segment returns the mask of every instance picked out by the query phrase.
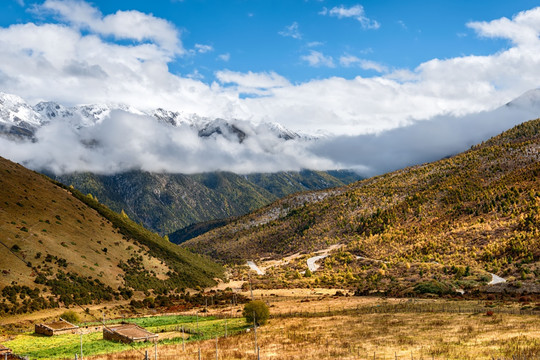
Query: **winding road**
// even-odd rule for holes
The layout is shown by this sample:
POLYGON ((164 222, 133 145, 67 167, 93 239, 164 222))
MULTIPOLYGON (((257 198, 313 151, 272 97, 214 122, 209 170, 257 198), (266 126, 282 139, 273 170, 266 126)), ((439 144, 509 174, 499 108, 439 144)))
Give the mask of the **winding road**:
POLYGON ((503 278, 491 273, 492 279, 488 284, 489 285, 493 285, 501 283, 505 283, 506 281, 507 280, 503 278))
POLYGON ((309 270, 312 272, 316 271, 320 266, 316 262, 328 256, 328 254, 323 254, 325 255, 320 255, 312 257, 307 260, 307 265, 309 270))
POLYGON ((247 261, 247 265, 253 270, 258 274, 256 275, 265 275, 265 271, 260 269, 253 261, 247 261))

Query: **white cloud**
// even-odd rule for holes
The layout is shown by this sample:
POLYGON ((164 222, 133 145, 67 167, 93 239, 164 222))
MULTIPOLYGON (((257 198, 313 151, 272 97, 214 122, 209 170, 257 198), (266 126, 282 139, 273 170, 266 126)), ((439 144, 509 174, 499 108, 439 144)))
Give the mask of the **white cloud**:
POLYGON ((136 115, 114 110, 111 115, 95 125, 76 130, 59 119, 40 129, 36 134, 37 142, 15 143, 0 137, 0 148, 4 157, 33 169, 51 171, 57 174, 85 171, 104 174, 108 174, 137 169, 154 172, 197 173, 212 171, 230 171, 238 173, 271 172, 283 170, 320 169, 335 168, 334 164, 323 157, 314 155, 308 150, 305 142, 287 141, 269 133, 267 128, 257 127, 238 120, 233 124, 248 135, 242 143, 228 140, 223 136, 202 138, 198 136, 197 130, 187 125, 174 127, 158 122, 153 117, 136 115), (93 146, 83 145, 94 142, 93 146))
POLYGON ((221 61, 227 62, 229 61, 231 56, 230 53, 223 53, 225 54, 220 54, 218 57, 218 59, 223 60, 221 61))
POLYGON ((333 9, 327 9, 326 7, 318 14, 322 15, 336 17, 339 19, 346 18, 353 18, 360 22, 364 29, 377 29, 381 26, 377 21, 370 19, 366 16, 365 11, 362 5, 355 5, 348 8, 343 5, 342 5, 331 8, 333 9))
POLYGON ((277 33, 280 35, 286 37, 291 37, 295 39, 301 39, 302 35, 299 30, 299 26, 297 22, 294 22, 290 25, 285 27, 285 29, 277 33))
POLYGON ((15 0, 19 5, 24 7, 25 5, 25 4, 24 0, 15 0))
POLYGON ((179 37, 179 32, 170 22, 138 11, 118 11, 114 14, 103 16, 99 10, 83 0, 46 0, 42 5, 38 6, 33 10, 36 12, 50 12, 58 16, 60 21, 65 21, 73 26, 105 36, 112 36, 118 39, 130 39, 140 42, 148 40, 153 41, 163 49, 175 54, 183 53, 183 49, 179 37))
POLYGON ((474 30, 481 36, 493 38, 503 38, 512 40, 515 44, 522 45, 532 44, 533 45, 538 43, 540 30, 540 7, 530 10, 521 12, 514 16, 511 20, 505 17, 488 22, 470 22, 466 25, 474 30))
POLYGON ((274 72, 264 73, 252 73, 254 72, 243 73, 224 70, 216 73, 216 78, 223 84, 231 83, 248 88, 258 88, 265 89, 272 88, 290 86, 290 81, 274 72))
POLYGON ((335 67, 335 65, 332 57, 324 55, 322 52, 311 50, 309 54, 302 56, 301 55, 301 59, 309 63, 310 66, 317 67, 325 66, 326 67, 335 67))
POLYGON ((340 57, 340 64, 345 67, 358 66, 365 70, 373 70, 380 73, 384 73, 388 72, 388 68, 380 63, 374 61, 363 59, 357 57, 352 55, 344 55, 340 57))
MULTIPOLYGON (((473 145, 481 142, 527 120, 537 117, 540 111, 540 102, 536 102, 536 106, 520 106, 519 100, 511 106, 504 106, 494 111, 468 115, 463 117, 443 116, 438 116, 428 121, 419 121, 407 126, 390 130, 380 134, 369 134, 357 136, 348 136, 330 137, 313 143, 309 150, 318 155, 323 155, 347 168, 358 169, 364 176, 372 176, 414 165, 433 161, 465 151, 473 145)), ((524 99, 540 99, 540 89, 532 93, 524 94, 524 99)))
POLYGON ((195 49, 200 53, 205 53, 210 52, 214 50, 212 46, 208 45, 199 44, 195 44, 195 49))

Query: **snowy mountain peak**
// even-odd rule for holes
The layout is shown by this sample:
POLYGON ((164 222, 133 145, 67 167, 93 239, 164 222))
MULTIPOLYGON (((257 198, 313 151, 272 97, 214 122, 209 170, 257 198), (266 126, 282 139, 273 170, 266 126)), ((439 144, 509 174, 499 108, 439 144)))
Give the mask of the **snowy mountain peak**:
POLYGON ((57 103, 53 102, 40 102, 33 107, 34 111, 38 113, 45 119, 50 120, 56 118, 64 118, 73 117, 73 112, 61 105, 57 103))
POLYGON ((0 92, 0 124, 7 126, 16 126, 28 130, 32 130, 42 125, 42 117, 34 111, 23 99, 15 95, 0 92))
POLYGON ((160 123, 175 127, 188 126, 197 132, 198 136, 202 138, 215 138, 220 137, 236 143, 242 143, 248 138, 271 137, 285 141, 302 139, 306 140, 311 138, 291 131, 277 123, 263 123, 255 124, 251 122, 235 119, 226 120, 221 118, 210 119, 191 114, 159 108, 151 111, 143 112, 130 106, 119 104, 94 104, 66 107, 55 102, 41 102, 32 107, 21 98, 15 95, 0 93, 0 133, 5 133, 24 138, 34 138, 35 132, 43 125, 60 121, 78 130, 95 126, 101 123, 110 116, 113 111, 120 110, 130 114, 153 117, 160 123))
POLYGON ((149 114, 154 117, 159 121, 163 123, 172 125, 173 126, 179 126, 183 124, 193 125, 193 120, 189 119, 182 113, 163 109, 164 108, 159 108, 149 113, 149 114))
POLYGON ((285 128, 285 127, 278 123, 272 122, 268 122, 263 124, 271 131, 275 133, 278 137, 283 139, 286 140, 291 140, 296 139, 301 137, 299 134, 290 130, 285 128))

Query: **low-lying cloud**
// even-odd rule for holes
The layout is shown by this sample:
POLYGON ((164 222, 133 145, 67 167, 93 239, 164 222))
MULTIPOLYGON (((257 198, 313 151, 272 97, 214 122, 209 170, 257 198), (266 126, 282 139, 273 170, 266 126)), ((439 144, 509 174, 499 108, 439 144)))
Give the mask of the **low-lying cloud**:
POLYGON ((459 117, 451 116, 439 116, 428 121, 420 121, 413 124, 377 134, 371 134, 356 136, 341 136, 328 138, 312 144, 310 151, 319 156, 324 156, 330 160, 337 162, 344 168, 354 169, 364 176, 372 176, 414 165, 435 161, 461 152, 523 122, 540 117, 540 89, 529 92, 518 100, 493 111, 459 117))
POLYGON ((35 141, 14 141, 0 137, 1 155, 35 170, 61 174, 86 171, 101 174, 111 174, 134 170, 164 173, 182 173, 186 174, 219 171, 228 171, 239 173, 275 172, 279 171, 351 169, 365 176, 371 176, 413 165, 437 160, 463 151, 520 123, 540 116, 540 89, 525 94, 515 101, 496 110, 461 117, 441 116, 377 134, 369 134, 353 136, 329 136, 316 139, 296 138, 287 140, 268 125, 236 120, 226 124, 223 120, 211 124, 225 124, 219 131, 209 131, 203 135, 198 132, 206 127, 180 123, 175 126, 158 120, 152 116, 135 114, 119 110, 112 110, 109 116, 100 121, 87 123, 81 127, 76 120, 55 118, 37 130, 35 141))
POLYGON ((13 142, 5 138, 0 138, 1 155, 35 170, 47 171, 59 174, 86 171, 103 174, 110 174, 133 170, 141 170, 153 172, 182 173, 186 174, 216 171, 229 171, 237 173, 272 172, 285 170, 316 169, 327 169, 336 168, 333 163, 308 151, 305 141, 286 141, 258 126, 254 126, 246 122, 237 121, 234 125, 247 134, 246 138, 241 142, 216 133, 209 137, 200 137, 196 129, 187 125, 172 126, 159 122, 151 116, 137 115, 117 110, 111 112, 110 116, 95 125, 77 129, 63 120, 56 120, 40 128, 36 133, 36 141, 13 142))

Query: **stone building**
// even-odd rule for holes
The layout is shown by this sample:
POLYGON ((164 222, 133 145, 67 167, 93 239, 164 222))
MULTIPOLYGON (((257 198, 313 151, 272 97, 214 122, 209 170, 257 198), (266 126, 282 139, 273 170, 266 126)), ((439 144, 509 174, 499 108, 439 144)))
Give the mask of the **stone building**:
POLYGON ((127 323, 125 324, 103 327, 103 338, 106 340, 116 341, 126 343, 153 341, 151 342, 157 341, 158 335, 150 332, 139 326, 135 324, 127 323))
POLYGON ((35 333, 44 335, 48 336, 52 336, 61 334, 74 333, 78 333, 79 327, 61 318, 59 319, 61 320, 45 324, 35 324, 35 333))

